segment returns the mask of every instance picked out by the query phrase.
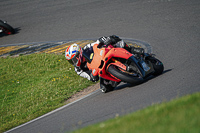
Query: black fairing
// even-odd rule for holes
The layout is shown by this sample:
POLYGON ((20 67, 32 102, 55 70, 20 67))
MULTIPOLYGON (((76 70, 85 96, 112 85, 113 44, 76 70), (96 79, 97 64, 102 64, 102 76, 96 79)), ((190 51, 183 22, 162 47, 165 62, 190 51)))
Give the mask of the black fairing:
POLYGON ((140 74, 140 76, 144 78, 149 75, 153 73, 154 71, 152 63, 149 61, 145 61, 142 59, 144 58, 138 59, 133 56, 131 56, 126 62, 126 64, 130 67, 132 67, 130 68, 140 74), (142 67, 142 62, 145 62, 148 67, 149 67, 149 70, 147 71, 146 72, 143 66, 142 67))

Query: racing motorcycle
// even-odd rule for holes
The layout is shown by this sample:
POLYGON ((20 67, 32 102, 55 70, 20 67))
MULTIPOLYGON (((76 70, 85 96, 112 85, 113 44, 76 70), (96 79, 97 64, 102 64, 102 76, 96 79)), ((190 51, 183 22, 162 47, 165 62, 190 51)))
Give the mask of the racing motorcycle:
POLYGON ((15 32, 15 31, 13 27, 11 26, 5 21, 0 20, 0 33, 4 33, 8 35, 16 33, 15 32))
MULTIPOLYGON (((134 55, 123 48, 115 48, 111 45, 105 46, 101 48, 97 48, 98 44, 95 44, 93 47, 94 54, 92 60, 88 61, 87 65, 90 70, 92 70, 92 74, 97 74, 101 77, 107 80, 118 82, 123 82, 133 84, 137 84, 143 82, 145 78, 146 78, 151 75, 152 75, 156 76, 162 74, 164 67, 162 62, 148 53, 144 53, 144 56, 138 57, 134 56, 134 55)), ((110 87, 111 90, 106 91, 110 91, 114 89, 114 88, 110 87)))

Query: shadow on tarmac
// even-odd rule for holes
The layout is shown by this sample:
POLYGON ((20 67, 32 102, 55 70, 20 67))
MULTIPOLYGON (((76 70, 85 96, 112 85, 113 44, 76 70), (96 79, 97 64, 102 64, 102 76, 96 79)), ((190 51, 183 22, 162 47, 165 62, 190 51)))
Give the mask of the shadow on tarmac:
POLYGON ((134 87, 147 82, 155 78, 165 74, 166 73, 170 72, 171 71, 173 70, 171 69, 167 69, 169 70, 164 70, 162 74, 158 76, 155 76, 151 75, 144 79, 144 81, 140 83, 136 84, 125 83, 125 84, 118 85, 114 90, 115 91, 123 89, 127 87, 134 87))

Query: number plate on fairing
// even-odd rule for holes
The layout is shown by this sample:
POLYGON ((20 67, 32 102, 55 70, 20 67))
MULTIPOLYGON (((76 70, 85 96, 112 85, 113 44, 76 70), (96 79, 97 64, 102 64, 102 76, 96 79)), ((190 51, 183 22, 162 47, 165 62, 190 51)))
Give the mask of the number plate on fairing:
POLYGON ((143 68, 146 72, 150 70, 150 67, 143 61, 142 60, 141 64, 143 68))

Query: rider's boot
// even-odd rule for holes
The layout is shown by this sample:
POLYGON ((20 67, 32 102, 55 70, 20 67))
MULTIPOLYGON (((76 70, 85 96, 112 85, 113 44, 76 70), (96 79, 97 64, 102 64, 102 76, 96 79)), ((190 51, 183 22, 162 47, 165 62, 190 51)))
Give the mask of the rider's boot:
POLYGON ((100 88, 103 93, 106 93, 114 90, 114 88, 121 82, 118 82, 110 81, 100 77, 100 88))
POLYGON ((108 90, 106 86, 102 84, 100 84, 100 90, 104 93, 108 92, 108 90))
POLYGON ((105 79, 100 77, 100 90, 104 93, 109 92, 108 81, 105 79))

